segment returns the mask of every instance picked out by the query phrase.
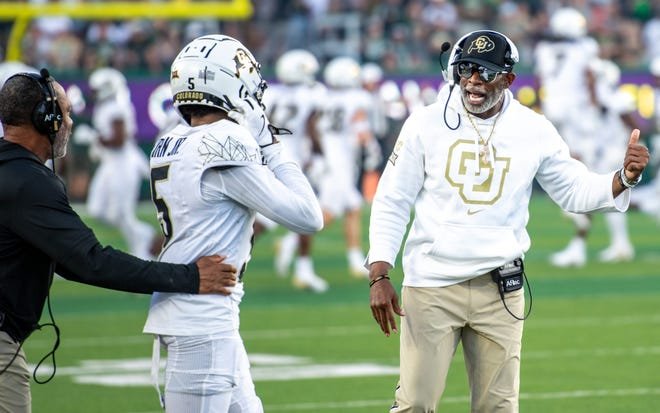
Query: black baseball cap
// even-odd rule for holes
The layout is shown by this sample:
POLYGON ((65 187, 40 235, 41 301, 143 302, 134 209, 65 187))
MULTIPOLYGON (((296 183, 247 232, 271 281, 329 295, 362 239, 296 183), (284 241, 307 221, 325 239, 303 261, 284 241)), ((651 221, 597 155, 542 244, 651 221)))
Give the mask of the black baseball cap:
POLYGON ((454 65, 463 62, 471 62, 499 72, 510 71, 515 63, 511 57, 511 48, 506 38, 501 34, 497 32, 486 30, 472 32, 464 41, 462 47, 462 51, 458 57, 452 64, 454 65))

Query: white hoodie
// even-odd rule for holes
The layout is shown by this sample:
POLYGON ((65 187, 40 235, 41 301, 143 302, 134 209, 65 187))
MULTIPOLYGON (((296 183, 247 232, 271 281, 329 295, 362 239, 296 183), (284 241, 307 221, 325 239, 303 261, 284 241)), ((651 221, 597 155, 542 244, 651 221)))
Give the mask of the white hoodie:
POLYGON ((379 183, 372 207, 370 223, 370 247, 368 262, 385 261, 393 267, 412 212, 414 216, 405 244, 403 256, 404 285, 419 287, 447 286, 479 276, 515 258, 523 256, 530 246, 530 239, 525 227, 529 219, 528 207, 535 177, 541 186, 560 207, 571 212, 622 211, 628 208, 630 193, 628 189, 615 200, 612 194, 612 182, 615 171, 605 174, 593 174, 580 162, 570 157, 568 148, 552 124, 543 116, 522 105, 506 90, 502 113, 489 119, 471 118, 483 139, 487 139, 496 120, 495 128, 488 144, 490 155, 480 162, 478 136, 462 105, 458 87, 447 106, 446 121, 453 127, 460 121, 460 126, 452 131, 443 120, 448 86, 441 91, 437 102, 412 113, 405 123, 379 183))

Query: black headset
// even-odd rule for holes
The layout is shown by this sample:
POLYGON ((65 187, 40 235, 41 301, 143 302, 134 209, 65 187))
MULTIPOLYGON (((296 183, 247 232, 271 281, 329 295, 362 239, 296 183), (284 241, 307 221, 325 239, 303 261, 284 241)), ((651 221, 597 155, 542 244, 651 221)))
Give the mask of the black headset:
POLYGON ((440 57, 440 63, 444 80, 449 84, 449 93, 446 100, 443 115, 444 122, 449 129, 456 130, 460 125, 461 121, 460 114, 457 114, 458 120, 455 126, 450 126, 447 121, 447 109, 451 94, 455 85, 459 84, 460 80, 457 65, 452 65, 455 61, 461 58, 465 41, 473 34, 477 32, 482 32, 485 34, 489 34, 502 37, 506 40, 508 47, 505 52, 504 63, 510 68, 519 61, 519 53, 517 48, 513 42, 506 36, 502 33, 491 30, 478 30, 469 33, 460 38, 453 47, 448 60, 446 70, 442 62, 442 55, 449 50, 451 46, 449 42, 442 43, 440 57), (451 69, 451 75, 448 73, 451 69))
POLYGON ((42 98, 34 107, 31 114, 31 120, 32 124, 39 133, 47 135, 51 144, 53 144, 56 134, 62 125, 63 115, 60 107, 57 101, 57 96, 52 85, 54 80, 47 69, 42 68, 39 74, 27 72, 15 74, 11 77, 20 76, 31 79, 38 85, 42 95, 42 98))

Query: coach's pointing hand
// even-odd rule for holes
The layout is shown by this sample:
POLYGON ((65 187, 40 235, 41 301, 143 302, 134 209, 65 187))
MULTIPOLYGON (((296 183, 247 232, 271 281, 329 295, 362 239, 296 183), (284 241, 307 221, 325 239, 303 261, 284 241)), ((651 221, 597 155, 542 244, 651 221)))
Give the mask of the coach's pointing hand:
POLYGON ((225 257, 217 255, 201 257, 196 263, 199 271, 199 294, 217 293, 228 296, 231 292, 229 288, 236 285, 237 275, 237 268, 230 264, 223 263, 225 257))

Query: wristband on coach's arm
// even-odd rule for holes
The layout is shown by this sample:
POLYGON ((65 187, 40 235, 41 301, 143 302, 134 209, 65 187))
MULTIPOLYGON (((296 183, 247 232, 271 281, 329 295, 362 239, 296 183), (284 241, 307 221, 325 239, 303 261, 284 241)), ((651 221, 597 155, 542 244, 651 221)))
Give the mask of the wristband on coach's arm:
POLYGON ((620 184, 626 188, 632 188, 638 185, 642 178, 642 174, 640 172, 640 175, 633 181, 628 180, 625 174, 625 167, 624 167, 619 170, 618 176, 620 184))
POLYGON ((380 275, 369 282, 369 287, 371 287, 378 282, 384 279, 390 280, 390 277, 386 274, 382 274, 384 275, 380 275))

